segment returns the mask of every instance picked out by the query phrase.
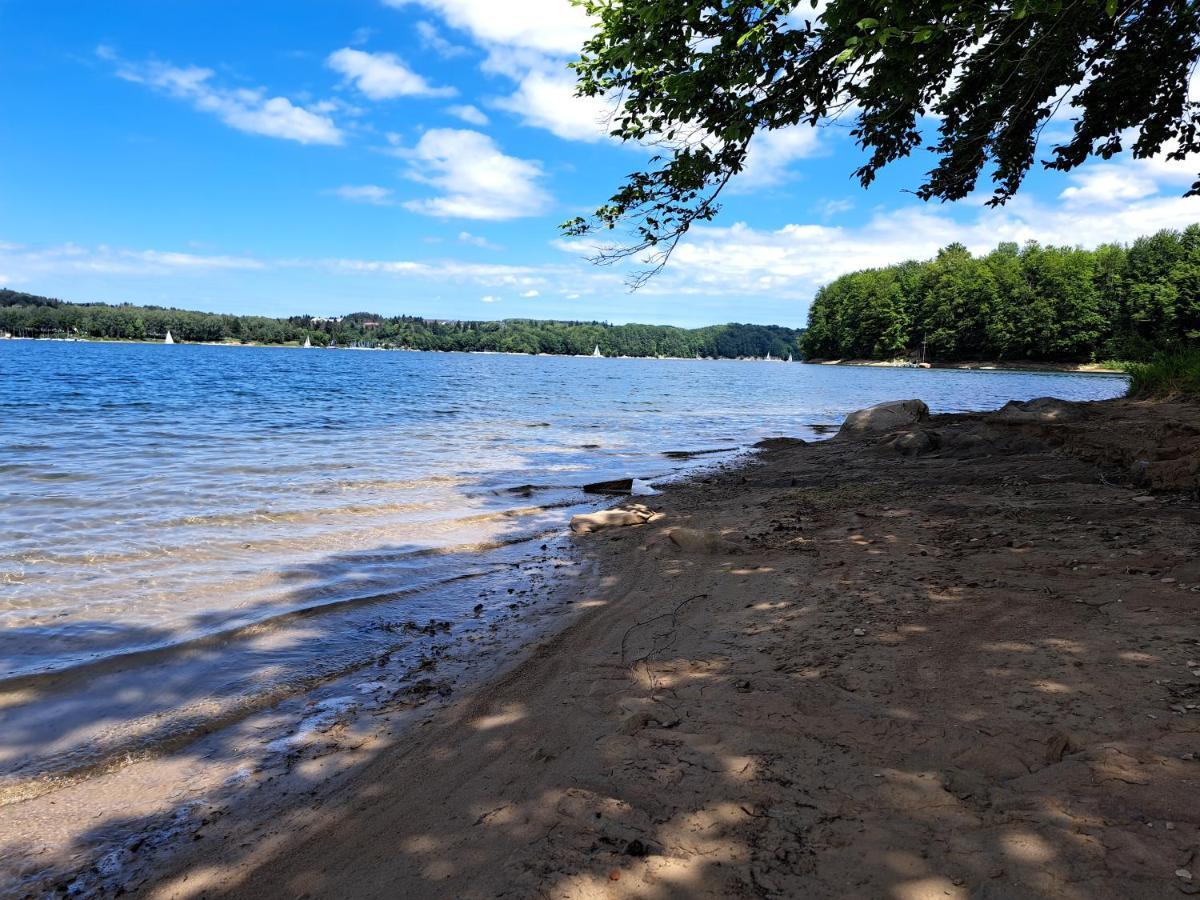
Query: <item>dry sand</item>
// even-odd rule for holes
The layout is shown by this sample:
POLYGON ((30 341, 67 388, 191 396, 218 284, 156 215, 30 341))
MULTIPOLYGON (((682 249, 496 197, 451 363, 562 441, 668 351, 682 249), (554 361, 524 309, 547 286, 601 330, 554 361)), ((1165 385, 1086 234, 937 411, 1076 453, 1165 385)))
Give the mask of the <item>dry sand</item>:
POLYGON ((1119 401, 1004 416, 936 417, 899 451, 877 442, 774 443, 752 462, 641 500, 660 514, 648 523, 578 537, 599 574, 574 588, 584 612, 515 668, 375 753, 360 747, 361 764, 331 790, 302 793, 267 823, 250 816, 214 823, 137 891, 145 896, 328 897, 1159 897, 1200 892, 1200 509, 1195 500, 1200 408, 1119 401))

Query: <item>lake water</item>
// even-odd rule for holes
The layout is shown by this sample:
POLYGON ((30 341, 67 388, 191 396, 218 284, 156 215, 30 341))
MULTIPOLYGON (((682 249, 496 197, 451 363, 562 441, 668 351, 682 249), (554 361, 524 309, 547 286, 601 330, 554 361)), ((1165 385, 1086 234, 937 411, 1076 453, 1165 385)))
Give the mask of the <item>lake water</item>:
POLYGON ((608 359, 8 341, 0 343, 0 776, 43 774, 85 764, 90 756, 166 739, 369 663, 399 646, 407 622, 466 618, 479 629, 514 607, 512 583, 530 589, 565 555, 564 526, 571 514, 609 503, 581 492, 584 483, 619 477, 670 479, 729 453, 678 460, 663 452, 743 448, 768 435, 815 436, 853 410, 889 399, 921 397, 937 412, 980 410, 1036 396, 1099 400, 1124 393, 1124 380, 1100 376, 830 367, 765 362, 608 359))

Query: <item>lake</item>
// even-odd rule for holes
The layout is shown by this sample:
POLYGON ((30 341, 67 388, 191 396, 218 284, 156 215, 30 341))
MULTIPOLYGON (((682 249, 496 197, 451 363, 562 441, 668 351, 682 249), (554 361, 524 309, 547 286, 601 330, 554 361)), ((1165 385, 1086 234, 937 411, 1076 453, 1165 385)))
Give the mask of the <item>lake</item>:
POLYGON ((270 348, 3 341, 0 352, 0 777, 81 770, 106 755, 177 738, 399 652, 409 631, 451 618, 482 635, 536 594, 571 557, 563 527, 571 515, 612 502, 580 491, 584 483, 620 477, 665 481, 721 460, 768 436, 817 437, 852 410, 890 399, 922 397, 935 412, 985 410, 1010 400, 1052 395, 1073 400, 1110 398, 1124 393, 1124 379, 1092 375, 832 367, 767 362, 611 359, 270 348), (664 452, 722 450, 682 460, 664 452))

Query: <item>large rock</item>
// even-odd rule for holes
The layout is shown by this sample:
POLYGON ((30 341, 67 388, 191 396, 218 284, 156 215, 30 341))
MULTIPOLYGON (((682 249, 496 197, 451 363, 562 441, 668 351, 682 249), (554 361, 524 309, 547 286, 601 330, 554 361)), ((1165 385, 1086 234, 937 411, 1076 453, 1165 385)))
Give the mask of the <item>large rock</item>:
POLYGON ((1051 397, 1042 397, 1026 401, 1010 401, 990 418, 994 421, 1009 424, 1053 424, 1080 419, 1086 416, 1085 408, 1078 404, 1051 397))
POLYGON ((926 404, 917 398, 909 400, 888 402, 851 413, 841 427, 836 437, 842 439, 866 439, 891 433, 925 421, 929 418, 929 410, 926 404))

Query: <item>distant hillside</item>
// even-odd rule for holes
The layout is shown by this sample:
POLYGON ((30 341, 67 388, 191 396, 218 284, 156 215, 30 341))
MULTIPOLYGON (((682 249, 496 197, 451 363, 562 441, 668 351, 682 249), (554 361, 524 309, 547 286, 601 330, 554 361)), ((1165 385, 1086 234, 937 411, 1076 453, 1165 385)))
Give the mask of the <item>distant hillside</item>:
POLYGON ((597 345, 608 356, 652 357, 656 356, 725 358, 799 355, 799 330, 775 326, 729 324, 693 329, 639 324, 611 325, 606 323, 512 319, 500 321, 447 321, 408 316, 389 317, 363 312, 333 319, 296 316, 285 319, 217 314, 151 306, 72 303, 0 288, 0 331, 23 337, 74 337, 137 340, 161 340, 169 330, 178 342, 233 342, 275 344, 302 343, 307 336, 315 346, 348 345, 440 351, 479 351, 566 354, 590 354, 597 345))

